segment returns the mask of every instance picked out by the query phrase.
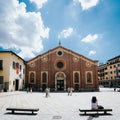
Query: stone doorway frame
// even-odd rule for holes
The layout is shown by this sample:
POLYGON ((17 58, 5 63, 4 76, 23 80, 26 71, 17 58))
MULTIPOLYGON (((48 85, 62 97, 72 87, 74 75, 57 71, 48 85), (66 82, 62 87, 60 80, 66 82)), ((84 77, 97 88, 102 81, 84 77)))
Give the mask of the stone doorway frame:
POLYGON ((57 91, 57 80, 64 80, 64 91, 66 91, 66 76, 64 72, 57 72, 55 75, 55 91, 57 91))

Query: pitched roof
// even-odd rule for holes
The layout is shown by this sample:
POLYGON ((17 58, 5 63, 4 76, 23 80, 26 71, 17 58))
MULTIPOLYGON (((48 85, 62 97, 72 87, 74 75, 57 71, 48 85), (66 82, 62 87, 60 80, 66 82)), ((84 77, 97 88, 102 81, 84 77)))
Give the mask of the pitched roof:
POLYGON ((0 51, 0 53, 9 53, 13 54, 20 59, 24 61, 22 62, 27 62, 25 60, 12 51, 0 51))
POLYGON ((35 57, 27 61, 28 62, 29 62, 43 56, 47 54, 49 54, 53 52, 58 49, 62 49, 71 53, 75 55, 83 58, 89 60, 93 62, 99 62, 97 60, 93 60, 86 57, 80 54, 73 51, 62 46, 58 46, 46 52, 35 57))

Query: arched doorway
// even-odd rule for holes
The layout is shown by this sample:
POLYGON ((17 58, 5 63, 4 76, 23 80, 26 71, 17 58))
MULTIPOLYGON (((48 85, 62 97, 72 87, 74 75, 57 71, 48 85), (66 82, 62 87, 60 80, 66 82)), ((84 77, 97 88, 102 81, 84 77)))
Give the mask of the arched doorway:
POLYGON ((55 75, 55 90, 58 91, 66 91, 66 76, 64 72, 57 72, 55 75))

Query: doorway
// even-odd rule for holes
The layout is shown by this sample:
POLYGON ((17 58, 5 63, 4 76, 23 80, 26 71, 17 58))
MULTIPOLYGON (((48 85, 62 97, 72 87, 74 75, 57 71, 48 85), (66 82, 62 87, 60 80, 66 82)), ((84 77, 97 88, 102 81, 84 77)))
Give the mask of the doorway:
POLYGON ((79 91, 79 84, 75 84, 74 87, 75 91, 79 91))
POLYGON ((59 91, 63 91, 64 89, 64 80, 57 80, 57 90, 59 91))
POLYGON ((19 88, 19 81, 20 80, 16 79, 15 86, 15 90, 18 90, 19 88))
POLYGON ((55 75, 55 91, 66 91, 66 76, 64 72, 57 72, 55 75))
POLYGON ((46 84, 42 84, 42 91, 45 91, 46 87, 47 87, 46 84))

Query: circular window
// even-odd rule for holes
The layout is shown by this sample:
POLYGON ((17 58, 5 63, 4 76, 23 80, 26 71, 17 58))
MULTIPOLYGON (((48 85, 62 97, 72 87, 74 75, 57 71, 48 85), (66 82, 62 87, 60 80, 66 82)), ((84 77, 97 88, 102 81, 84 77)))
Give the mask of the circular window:
POLYGON ((62 51, 58 51, 58 55, 61 56, 62 55, 62 51))
POLYGON ((57 65, 58 68, 62 68, 63 67, 63 63, 62 62, 58 62, 57 65))

